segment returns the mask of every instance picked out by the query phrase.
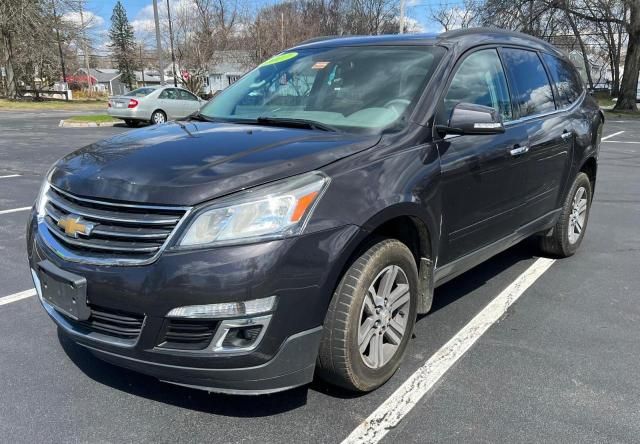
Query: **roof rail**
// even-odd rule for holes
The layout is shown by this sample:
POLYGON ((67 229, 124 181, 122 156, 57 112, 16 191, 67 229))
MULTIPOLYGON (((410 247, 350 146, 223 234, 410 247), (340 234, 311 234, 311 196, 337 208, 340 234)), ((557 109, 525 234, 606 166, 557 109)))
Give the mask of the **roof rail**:
POLYGON ((309 39, 301 42, 296 45, 297 46, 313 43, 328 40, 339 38, 344 36, 335 35, 331 35, 329 36, 320 36, 309 39))

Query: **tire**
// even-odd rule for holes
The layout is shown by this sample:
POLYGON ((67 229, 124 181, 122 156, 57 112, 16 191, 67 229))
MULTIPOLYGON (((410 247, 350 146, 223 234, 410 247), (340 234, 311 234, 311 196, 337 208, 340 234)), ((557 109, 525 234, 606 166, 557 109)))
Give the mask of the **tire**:
POLYGON ((139 122, 135 120, 129 119, 125 119, 124 121, 127 127, 137 127, 139 122))
POLYGON ((580 245, 584 237, 586 231, 592 199, 592 190, 591 183, 588 176, 584 173, 580 172, 574 181, 565 199, 560 216, 550 234, 542 237, 540 241, 540 246, 543 252, 550 255, 561 257, 568 257, 574 254, 580 245), (574 221, 580 222, 576 225, 574 221), (584 206, 584 211, 580 210, 584 206), (579 198, 579 202, 575 200, 579 198), (577 227, 579 226, 579 234, 577 227))
POLYGON ((316 367, 318 376, 329 383, 356 392, 368 392, 384 384, 398 369, 413 331, 416 318, 418 287, 418 272, 414 257, 406 245, 395 239, 379 239, 360 255, 345 273, 335 291, 325 318, 323 335, 316 367), (389 282, 395 271, 395 276, 390 295, 396 297, 396 307, 392 307, 390 296, 386 308, 381 296, 388 293, 383 290, 384 282, 389 282), (382 340, 382 355, 376 352, 379 346, 382 340), (370 287, 377 293, 375 302, 370 287), (404 327, 403 334, 399 336, 400 327, 404 327), (362 351, 358 343, 364 343, 362 351), (359 341, 359 334, 363 340, 359 341))
POLYGON ((165 123, 167 120, 166 112, 165 114, 162 110, 155 110, 151 116, 150 122, 152 125, 165 123))

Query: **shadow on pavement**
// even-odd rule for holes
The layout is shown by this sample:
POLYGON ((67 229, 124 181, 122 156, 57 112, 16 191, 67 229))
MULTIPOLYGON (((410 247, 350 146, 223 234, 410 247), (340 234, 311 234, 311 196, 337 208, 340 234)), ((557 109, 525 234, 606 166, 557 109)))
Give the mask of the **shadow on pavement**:
POLYGON ((222 416, 243 417, 258 417, 274 415, 298 408, 306 404, 308 387, 301 387, 284 392, 261 396, 240 396, 217 394, 211 394, 204 391, 164 383, 154 378, 112 365, 100 360, 85 349, 68 338, 58 329, 58 337, 64 351, 77 367, 93 380, 99 383, 130 394, 179 407, 222 416))

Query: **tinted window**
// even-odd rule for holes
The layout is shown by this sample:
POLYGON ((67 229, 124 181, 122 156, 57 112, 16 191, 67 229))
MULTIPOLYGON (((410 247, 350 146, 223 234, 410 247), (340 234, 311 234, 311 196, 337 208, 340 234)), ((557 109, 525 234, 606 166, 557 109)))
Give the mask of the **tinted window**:
POLYGON ((181 100, 187 100, 196 101, 198 100, 196 96, 186 90, 178 89, 178 98, 181 100))
POLYGON ((202 115, 225 120, 254 119, 261 117, 294 118, 316 121, 346 131, 361 132, 379 132, 386 129, 399 129, 408 123, 407 117, 415 106, 427 82, 436 68, 445 50, 435 46, 355 46, 333 47, 299 48, 276 55, 231 85, 202 109, 202 115))
POLYGON ((582 93, 582 83, 576 70, 570 63, 549 54, 542 54, 556 87, 558 94, 558 102, 561 107, 567 107, 576 101, 582 93))
POLYGON ((503 60, 511 81, 512 89, 512 94, 515 103, 519 108, 521 117, 538 114, 554 110, 555 106, 552 90, 544 67, 537 53, 532 51, 516 49, 506 48, 503 51, 503 60))
POLYGON ((496 49, 489 49, 476 52, 467 57, 459 67, 452 80, 444 100, 443 110, 440 115, 440 122, 446 122, 450 118, 452 110, 457 103, 463 102, 491 107, 497 110, 505 121, 512 120, 512 112, 505 75, 496 49))
POLYGON ((168 89, 163 90, 159 96, 159 99, 176 99, 176 90, 172 88, 166 88, 168 89))
POLYGON ((143 97, 155 91, 155 88, 146 87, 142 87, 131 91, 124 95, 131 97, 143 97))

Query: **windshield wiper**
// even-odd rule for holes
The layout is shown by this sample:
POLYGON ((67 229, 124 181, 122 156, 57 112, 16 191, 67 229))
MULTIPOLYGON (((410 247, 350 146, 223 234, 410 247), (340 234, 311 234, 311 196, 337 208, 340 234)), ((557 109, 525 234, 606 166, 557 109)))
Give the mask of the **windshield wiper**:
POLYGON ((286 126, 291 127, 315 129, 325 131, 336 132, 339 130, 334 127, 316 121, 304 119, 292 118, 268 117, 257 117, 255 121, 259 124, 263 124, 277 126, 286 126))
POLYGON ((180 120, 195 120, 205 122, 216 122, 216 120, 212 118, 206 116, 200 113, 200 111, 197 111, 180 120))

